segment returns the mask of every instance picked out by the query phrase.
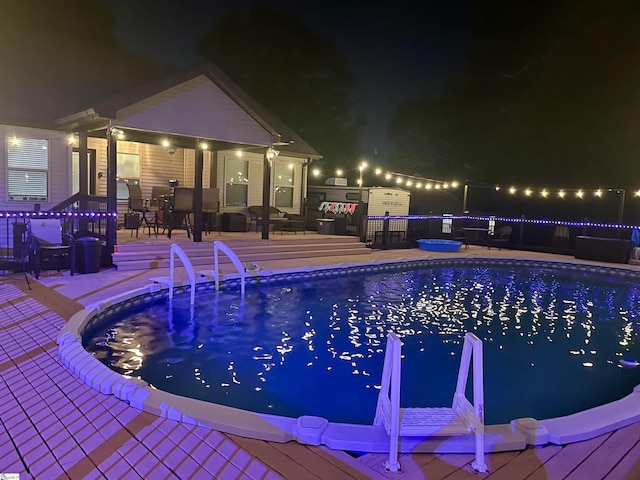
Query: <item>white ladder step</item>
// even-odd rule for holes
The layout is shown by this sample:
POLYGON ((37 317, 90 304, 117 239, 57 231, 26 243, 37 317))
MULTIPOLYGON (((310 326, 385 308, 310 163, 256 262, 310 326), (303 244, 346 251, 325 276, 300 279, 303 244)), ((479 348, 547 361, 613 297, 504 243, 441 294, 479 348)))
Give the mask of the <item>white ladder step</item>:
POLYGON ((438 435, 442 436, 469 433, 471 428, 464 418, 453 409, 445 407, 431 407, 427 408, 407 408, 401 409, 400 430, 400 435, 412 436, 433 435, 438 435))

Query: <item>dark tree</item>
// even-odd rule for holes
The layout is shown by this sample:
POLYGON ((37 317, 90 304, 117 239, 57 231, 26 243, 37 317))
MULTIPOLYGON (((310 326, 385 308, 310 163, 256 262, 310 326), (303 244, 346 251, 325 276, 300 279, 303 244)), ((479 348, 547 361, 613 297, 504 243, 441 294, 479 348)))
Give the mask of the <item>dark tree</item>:
POLYGON ((478 181, 540 185, 572 185, 589 187, 632 186, 635 181, 632 175, 640 150, 637 120, 640 116, 640 46, 638 30, 640 23, 640 4, 632 0, 605 2, 598 0, 580 0, 521 2, 496 0, 475 2, 475 25, 465 69, 452 81, 443 95, 436 100, 427 99, 402 106, 390 126, 389 132, 395 147, 396 160, 414 162, 465 173, 465 177, 478 181), (420 150, 412 149, 407 153, 407 136, 417 137, 420 150))
POLYGON ((88 103, 101 99, 164 74, 164 70, 142 57, 125 51, 119 44, 112 32, 116 18, 97 0, 69 0, 61 3, 44 0, 3 0, 0 5, 0 109, 5 116, 32 116, 31 120, 44 121, 62 112, 71 113, 88 107, 88 103))
POLYGON ((332 42, 313 31, 296 15, 287 11, 275 10, 264 3, 251 8, 246 16, 239 13, 230 13, 220 20, 215 28, 198 42, 198 52, 219 67, 254 98, 294 130, 325 157, 326 163, 334 166, 346 161, 353 162, 358 150, 360 123, 351 117, 349 99, 354 82, 345 57, 332 42))

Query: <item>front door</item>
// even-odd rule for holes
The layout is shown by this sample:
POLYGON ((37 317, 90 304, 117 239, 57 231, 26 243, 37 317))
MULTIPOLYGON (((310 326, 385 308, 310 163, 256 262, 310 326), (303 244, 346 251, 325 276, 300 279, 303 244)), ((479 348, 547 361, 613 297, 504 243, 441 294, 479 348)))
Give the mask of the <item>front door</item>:
MULTIPOLYGON (((96 149, 90 149, 87 151, 88 173, 88 195, 97 195, 97 170, 96 149)), ((80 189, 79 168, 79 151, 75 148, 72 153, 72 194, 78 193, 80 189)))

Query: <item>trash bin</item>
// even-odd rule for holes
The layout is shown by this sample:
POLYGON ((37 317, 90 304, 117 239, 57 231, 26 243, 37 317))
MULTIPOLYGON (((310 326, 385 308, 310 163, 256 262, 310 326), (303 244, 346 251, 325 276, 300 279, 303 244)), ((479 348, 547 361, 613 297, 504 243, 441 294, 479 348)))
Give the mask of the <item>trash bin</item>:
POLYGON ((240 213, 223 213, 221 221, 221 230, 225 232, 243 232, 247 230, 246 221, 246 216, 240 213))
POLYGON ((335 217, 335 234, 338 235, 346 235, 347 229, 347 217, 344 215, 339 215, 335 217))
POLYGON ((323 219, 319 218, 317 221, 317 230, 318 234, 331 235, 335 233, 335 219, 323 219))
POLYGON ((95 273, 99 272, 101 259, 101 254, 102 244, 100 239, 92 237, 82 237, 75 240, 75 253, 77 272, 82 274, 89 273, 95 273))

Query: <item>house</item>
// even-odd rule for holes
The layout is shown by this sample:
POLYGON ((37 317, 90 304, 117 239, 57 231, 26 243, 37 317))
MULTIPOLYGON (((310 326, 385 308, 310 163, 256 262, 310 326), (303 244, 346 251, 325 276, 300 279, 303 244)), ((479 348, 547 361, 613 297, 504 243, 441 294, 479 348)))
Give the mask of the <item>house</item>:
MULTIPOLYGON (((169 180, 178 180, 179 186, 194 187, 195 228, 194 239, 200 241, 202 226, 202 188, 219 188, 220 213, 245 213, 250 205, 271 205, 290 213, 303 213, 309 164, 322 156, 280 121, 253 100, 214 65, 206 64, 107 98, 95 98, 79 110, 64 110, 64 105, 78 105, 77 99, 61 99, 59 111, 44 118, 21 116, 14 111, 9 118, 0 111, 0 134, 5 140, 5 148, 0 149, 0 176, 6 180, 0 183, 0 211, 33 211, 36 203, 44 211, 74 204, 82 210, 83 198, 102 197, 105 203, 103 211, 118 212, 119 224, 127 208, 128 182, 139 183, 144 198, 150 198, 153 186, 168 186, 169 180)), ((108 226, 107 245, 114 245, 116 221, 108 226)))

